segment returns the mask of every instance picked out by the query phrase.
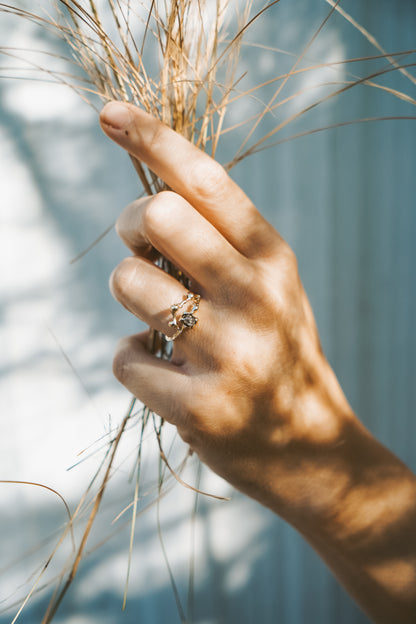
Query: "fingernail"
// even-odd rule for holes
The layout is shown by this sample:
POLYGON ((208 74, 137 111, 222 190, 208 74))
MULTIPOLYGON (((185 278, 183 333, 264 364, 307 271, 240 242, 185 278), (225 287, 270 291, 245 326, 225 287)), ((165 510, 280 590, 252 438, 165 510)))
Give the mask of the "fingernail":
POLYGON ((113 100, 105 105, 100 114, 100 118, 101 122, 117 130, 125 129, 131 122, 131 112, 127 104, 113 100))

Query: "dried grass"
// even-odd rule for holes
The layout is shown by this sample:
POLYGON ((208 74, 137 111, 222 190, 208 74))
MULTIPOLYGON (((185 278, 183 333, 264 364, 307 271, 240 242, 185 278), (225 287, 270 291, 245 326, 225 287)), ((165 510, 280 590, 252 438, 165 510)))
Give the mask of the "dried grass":
MULTIPOLYGON (((319 128, 276 139, 278 133, 312 109, 360 84, 384 90, 414 106, 416 101, 406 93, 377 82, 381 76, 393 71, 400 71, 413 85, 416 81, 409 70, 415 63, 401 64, 401 58, 408 58, 415 50, 388 54, 370 34, 332 0, 326 0, 331 6, 329 13, 293 64, 291 70, 247 91, 237 91, 242 76, 238 74, 238 61, 244 35, 251 25, 280 0, 268 1, 255 12, 253 0, 155 0, 132 3, 128 0, 107 0, 99 5, 93 0, 50 0, 49 5, 55 16, 31 12, 11 4, 0 3, 0 11, 34 23, 58 36, 66 43, 70 56, 64 60, 74 68, 71 72, 57 72, 48 68, 46 55, 44 65, 27 61, 34 70, 43 72, 45 79, 66 84, 98 110, 98 103, 116 99, 134 103, 154 115, 202 149, 215 156, 221 137, 240 127, 240 123, 225 127, 227 108, 245 97, 255 97, 262 88, 276 84, 273 94, 258 113, 242 122, 247 128, 242 144, 226 167, 230 169, 243 159, 273 144, 324 130, 319 128), (352 66, 363 58, 323 64, 312 63, 302 68, 312 45, 335 11, 343 15, 376 49, 378 54, 368 59, 386 59, 386 66, 364 77, 350 75, 350 80, 342 83, 326 83, 332 90, 295 114, 290 115, 259 139, 256 133, 264 118, 302 94, 303 90, 283 98, 282 93, 289 80, 306 72, 343 63, 352 66), (156 67, 145 60, 153 55, 160 60, 156 67), (236 31, 231 36, 228 31, 234 27, 236 31)), ((130 510, 132 517, 130 547, 132 552, 140 484, 141 451, 146 427, 153 426, 165 468, 180 481, 180 468, 172 468, 163 450, 162 437, 163 422, 145 408, 138 408, 133 398, 129 410, 107 445, 104 459, 68 524, 56 549, 72 530, 74 522, 85 513, 89 514, 84 533, 68 568, 64 569, 42 623, 51 622, 77 571, 85 550, 85 546, 114 467, 114 461, 121 439, 133 420, 140 431, 135 468, 135 484, 133 500, 119 516, 130 510)), ((139 161, 132 159, 145 193, 151 195, 164 189, 164 183, 139 161)), ((169 358, 169 347, 162 335, 152 332, 150 349, 160 357, 169 358)), ((159 265, 187 286, 187 278, 166 260, 160 257, 159 265)), ((17 620, 27 601, 40 584, 46 565, 13 621, 17 620)), ((23 55, 21 50, 0 48, 4 55, 14 58, 23 55)), ((333 126, 368 121, 363 119, 342 122, 333 126)), ((184 611, 178 598, 178 610, 184 620, 184 611)), ((159 488, 166 479, 162 469, 159 488)))

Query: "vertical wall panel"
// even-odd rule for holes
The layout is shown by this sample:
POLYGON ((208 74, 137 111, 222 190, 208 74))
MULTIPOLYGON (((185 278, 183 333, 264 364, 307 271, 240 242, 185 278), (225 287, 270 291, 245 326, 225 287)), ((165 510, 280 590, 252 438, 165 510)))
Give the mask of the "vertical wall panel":
MULTIPOLYGON (((415 469, 416 427, 416 121, 390 121, 341 127, 283 143, 248 160, 231 173, 296 250, 303 281, 314 307, 325 350, 354 409, 369 429, 415 469)), ((317 556, 291 528, 254 503, 236 494, 230 503, 223 504, 200 500, 193 622, 200 624, 364 624, 368 621, 339 586, 317 556)), ((87 244, 112 220, 122 205, 138 195, 136 177, 125 172, 129 165, 108 146, 88 119, 81 134, 69 121, 31 122, 9 104, 13 85, 0 83, 0 119, 4 153, 25 167, 39 195, 44 219, 54 223, 56 238, 69 256, 87 244), (75 177, 74 170, 81 150, 88 175, 75 177), (69 165, 54 169, 54 159, 66 153, 69 165)), ((121 590, 110 588, 93 572, 119 559, 125 545, 121 537, 83 568, 57 622, 142 622, 160 624, 179 622, 153 519, 139 523, 137 545, 139 573, 125 615, 120 615, 121 590), (89 596, 92 579, 99 588, 89 596)), ((57 310, 74 328, 88 312, 88 326, 71 353, 75 360, 86 344, 97 345, 96 361, 78 364, 92 395, 98 394, 106 383, 114 392, 105 363, 111 359, 103 344, 105 334, 114 339, 137 328, 107 297, 107 275, 124 253, 113 238, 109 238, 68 278, 67 273, 49 295, 58 298, 57 310), (70 303, 77 313, 68 320, 64 314, 70 303)), ((277 140, 309 129, 365 117, 415 114, 415 109, 385 92, 361 85, 305 115, 277 136, 277 140)), ((322 0, 282 0, 256 28, 251 39, 298 55, 330 8, 322 0)), ((416 48, 416 6, 413 0, 344 0, 341 4, 391 52, 416 48)), ((337 55, 352 57, 372 55, 378 52, 340 16, 334 16, 307 54, 305 63, 323 62, 337 55)), ((189 571, 177 551, 178 542, 186 532, 187 513, 180 511, 184 493, 166 499, 164 531, 179 589, 185 601, 189 571)), ((244 62, 248 70, 263 77, 260 61, 275 63, 277 72, 284 73, 294 63, 292 56, 267 53, 255 48, 244 48, 244 62)), ((13 313, 21 295, 31 301, 32 291, 17 293, 1 303, 6 330, 1 366, 7 368, 13 313)), ((353 75, 364 75, 374 65, 359 63, 328 70, 326 80, 351 80, 353 75)), ((378 79, 416 98, 416 86, 401 74, 378 79)), ((39 622, 42 603, 35 597, 24 622, 39 622)), ((269 119, 269 129, 297 106, 296 101, 269 119)), ((42 347, 31 355, 30 373, 46 355, 42 347)), ((49 517, 49 508, 38 507, 39 523, 49 517)), ((295 91, 308 87, 309 75, 299 79, 295 91)), ((301 95, 306 106, 315 92, 306 91, 301 95)), ((8 434, 24 456, 23 442, 8 434)), ((13 521, 4 519, 4 532, 11 532, 13 521)), ((3 276, 11 264, 4 255, 3 276)), ((282 98, 290 93, 292 82, 282 92, 282 98)), ((15 393, 12 381, 5 390, 15 393)), ((14 402, 4 399, 5 410, 14 402)), ((11 620, 0 614, 1 624, 11 620)), ((50 422, 57 422, 55 408, 50 422)))

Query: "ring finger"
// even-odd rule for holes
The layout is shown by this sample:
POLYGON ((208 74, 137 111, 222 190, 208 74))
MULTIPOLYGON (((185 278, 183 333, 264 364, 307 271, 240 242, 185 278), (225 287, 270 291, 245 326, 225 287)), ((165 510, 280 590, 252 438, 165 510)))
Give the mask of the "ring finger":
MULTIPOLYGON (((135 256, 126 258, 116 268, 110 276, 110 288, 113 295, 124 307, 151 327, 169 337, 179 334, 177 330, 182 329, 188 333, 198 322, 198 309, 200 304, 198 296, 190 296, 184 286, 172 277, 157 267, 145 258, 135 256), (177 310, 172 313, 171 306, 176 306, 177 310), (184 313, 185 319, 181 320, 184 313)), ((207 303, 201 302, 203 306, 207 303)))

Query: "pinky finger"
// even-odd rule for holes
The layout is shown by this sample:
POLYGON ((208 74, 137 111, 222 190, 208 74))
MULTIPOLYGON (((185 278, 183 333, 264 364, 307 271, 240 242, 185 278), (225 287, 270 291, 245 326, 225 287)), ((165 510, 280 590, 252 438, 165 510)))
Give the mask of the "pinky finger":
POLYGON ((124 385, 132 394, 160 416, 169 422, 176 425, 178 418, 183 412, 183 398, 188 395, 190 379, 182 368, 168 361, 158 358, 149 352, 146 346, 148 339, 148 332, 121 339, 117 347, 113 362, 113 372, 118 381, 124 385))

